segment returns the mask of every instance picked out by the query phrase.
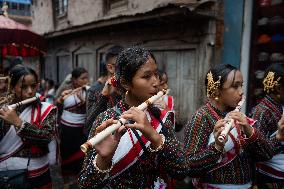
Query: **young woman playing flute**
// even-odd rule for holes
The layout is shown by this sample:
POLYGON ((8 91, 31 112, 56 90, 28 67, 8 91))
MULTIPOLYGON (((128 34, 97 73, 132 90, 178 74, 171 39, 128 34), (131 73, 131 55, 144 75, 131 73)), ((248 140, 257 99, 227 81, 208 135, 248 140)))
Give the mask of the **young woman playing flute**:
POLYGON ((248 118, 242 113, 238 111, 233 111, 241 100, 243 95, 243 78, 241 72, 236 68, 230 65, 219 65, 209 71, 205 80, 205 84, 207 92, 208 101, 195 113, 186 128, 185 137, 185 149, 191 158, 192 162, 198 171, 191 175, 194 177, 193 182, 195 188, 234 189, 246 189, 252 187, 252 181, 254 173, 254 163, 260 160, 267 160, 272 157, 272 147, 269 142, 260 133, 257 129, 253 127, 254 120, 248 118), (234 124, 225 141, 225 144, 217 140, 224 128, 224 125, 232 119, 234 120, 234 124))
MULTIPOLYGON (((123 95, 123 99, 115 106, 100 114, 95 121, 89 137, 90 138, 114 123, 121 117, 130 120, 127 124, 95 146, 95 149, 88 152, 85 158, 79 180, 79 184, 81 188, 102 188, 107 185, 110 188, 142 188, 165 187, 166 183, 169 188, 170 179, 166 173, 172 173, 172 177, 178 170, 179 164, 179 160, 183 161, 185 157, 181 145, 175 140, 173 126, 174 114, 164 110, 160 111, 159 109, 152 106, 148 107, 147 111, 141 111, 136 107, 154 95, 159 91, 159 80, 157 74, 157 65, 154 57, 149 51, 136 47, 132 47, 124 50, 117 58, 117 71, 116 69, 117 86, 123 95)), ((189 169, 184 169, 183 175, 186 175, 189 169)))
MULTIPOLYGON (((51 104, 37 100, 23 105, 15 109, 6 107, 0 109, 0 171, 13 170, 28 169, 28 180, 29 188, 41 188, 52 189, 49 169, 49 165, 48 152, 49 154, 48 144, 55 138, 56 124, 56 108, 51 104)), ((14 98, 12 104, 34 97, 39 85, 38 77, 34 70, 27 67, 19 66, 15 66, 10 72, 10 76, 11 80, 10 85, 14 98)))
POLYGON ((60 143, 60 151, 62 160, 61 167, 65 185, 76 185, 75 180, 77 180, 82 164, 84 155, 80 149, 80 145, 88 138, 84 135, 83 130, 86 120, 86 89, 85 87, 88 82, 88 73, 86 69, 81 67, 76 67, 78 68, 73 69, 71 74, 72 74, 71 84, 61 91, 59 91, 60 96, 57 100, 57 106, 59 110, 59 117, 60 143))
POLYGON ((283 114, 284 96, 284 63, 277 63, 270 66, 267 70, 263 81, 265 96, 251 111, 251 117, 257 121, 255 125, 271 142, 273 146, 274 151, 274 155, 272 159, 265 162, 261 162, 257 163, 257 184, 259 189, 281 189, 284 185, 284 153, 283 145, 284 135, 283 130, 284 118, 281 118, 283 114))

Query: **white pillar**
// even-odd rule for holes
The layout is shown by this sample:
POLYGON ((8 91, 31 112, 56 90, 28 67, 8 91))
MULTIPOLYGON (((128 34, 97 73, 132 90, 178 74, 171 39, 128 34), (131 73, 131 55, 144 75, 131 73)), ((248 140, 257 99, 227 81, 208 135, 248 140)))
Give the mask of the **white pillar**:
MULTIPOLYGON (((244 5, 243 25, 242 41, 241 48, 241 56, 240 69, 243 75, 244 83, 244 88, 243 86, 245 96, 248 97, 249 94, 247 93, 248 89, 249 75, 250 52, 251 40, 252 20, 253 12, 253 1, 251 0, 245 0, 244 5)), ((242 109, 243 112, 245 112, 247 103, 245 103, 242 109)))

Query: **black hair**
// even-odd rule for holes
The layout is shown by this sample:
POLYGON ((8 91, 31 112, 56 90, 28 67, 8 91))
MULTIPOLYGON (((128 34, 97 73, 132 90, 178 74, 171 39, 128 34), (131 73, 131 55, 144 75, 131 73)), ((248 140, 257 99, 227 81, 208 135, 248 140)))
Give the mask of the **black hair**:
MULTIPOLYGON (((219 89, 220 89, 224 86, 223 85, 227 79, 228 76, 231 71, 236 71, 239 70, 235 67, 229 64, 221 64, 219 65, 218 65, 209 70, 206 75, 205 82, 206 90, 207 88, 208 83, 207 76, 208 74, 211 70, 211 74, 212 72, 214 82, 218 81, 219 79, 219 77, 221 77, 220 81, 220 85, 219 89)), ((235 72, 234 73, 234 77, 233 77, 235 80, 235 72)))
POLYGON ((13 67, 18 66, 23 66, 22 63, 22 58, 18 57, 13 60, 11 62, 9 66, 9 70, 11 70, 13 67))
POLYGON ((123 47, 117 45, 115 46, 114 46, 108 49, 106 53, 105 60, 107 64, 109 60, 110 59, 114 57, 117 57, 119 53, 123 51, 123 47))
POLYGON ((284 63, 282 62, 280 63, 275 63, 271 65, 266 69, 264 77, 265 78, 270 71, 274 73, 274 80, 277 80, 280 76, 280 80, 278 82, 283 88, 284 86, 284 63))
MULTIPOLYGON (((26 67, 22 65, 16 65, 18 66, 14 66, 10 71, 9 75, 11 80, 10 79, 10 84, 11 88, 14 88, 17 84, 19 80, 23 77, 22 82, 22 87, 24 82, 25 81, 25 77, 28 75, 30 75, 34 76, 34 78, 37 84, 39 82, 38 80, 38 76, 37 74, 32 68, 26 67)), ((32 105, 36 106, 41 106, 41 103, 39 99, 32 103, 32 105)), ((22 91, 21 94, 22 96, 22 91)))
POLYGON ((159 80, 162 80, 163 79, 163 75, 166 75, 167 78, 167 74, 164 70, 158 69, 158 74, 159 80))
POLYGON ((55 86, 53 85, 55 85, 53 80, 51 79, 46 79, 47 84, 48 82, 49 87, 51 87, 51 88, 55 86))
MULTIPOLYGON (((133 47, 123 50, 118 56, 116 62, 117 67, 116 70, 116 76, 119 90, 125 92, 125 89, 122 87, 121 82, 122 79, 129 83, 132 83, 132 80, 136 73, 143 64, 145 64, 151 57, 156 63, 156 60, 154 56, 150 51, 140 47, 133 47)), ((148 108, 149 112, 161 123, 163 127, 162 128, 163 132, 166 132, 165 128, 166 129, 164 124, 160 118, 160 109, 154 106, 150 105, 148 108)))
POLYGON ((121 83, 122 79, 126 82, 128 83, 132 83, 132 80, 136 73, 139 68, 144 64, 151 58, 156 62, 156 61, 153 54, 149 51, 140 47, 133 47, 123 50, 118 56, 116 62, 116 76, 118 84, 118 88, 123 92, 126 90, 122 87, 121 83))
POLYGON ((100 65, 99 72, 100 72, 99 74, 100 78, 102 76, 107 76, 108 72, 106 66, 106 64, 103 60, 101 63, 100 61, 100 65))
POLYGON ((88 73, 86 69, 82 67, 78 67, 74 69, 73 70, 71 74, 73 79, 77 79, 78 78, 84 73, 88 73))
MULTIPOLYGON (((32 69, 31 68, 19 65, 18 65, 14 67, 10 70, 10 74, 9 74, 11 79, 10 84, 10 85, 13 89, 22 76, 26 77, 24 76, 28 75, 33 75, 37 83, 38 81, 38 77, 35 71, 32 69)), ((24 77, 23 80, 24 82, 24 77)))

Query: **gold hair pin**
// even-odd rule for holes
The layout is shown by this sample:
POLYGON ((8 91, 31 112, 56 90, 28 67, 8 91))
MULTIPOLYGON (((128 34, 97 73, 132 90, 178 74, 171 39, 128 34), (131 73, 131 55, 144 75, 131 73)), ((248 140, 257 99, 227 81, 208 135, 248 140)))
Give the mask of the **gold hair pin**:
POLYGON ((0 74, 0 80, 7 80, 7 88, 8 94, 10 91, 10 89, 11 77, 7 76, 2 76, 4 75, 0 74))
POLYGON ((221 76, 219 76, 219 78, 216 82, 214 81, 212 72, 210 71, 207 75, 207 97, 213 97, 211 96, 215 97, 218 89, 219 89, 221 82, 220 84, 221 76))
POLYGON ((263 81, 264 89, 264 91, 268 93, 274 90, 276 85, 277 86, 280 84, 278 83, 281 78, 282 77, 278 77, 278 78, 279 79, 275 80, 274 81, 275 73, 271 71, 269 71, 267 75, 263 81))

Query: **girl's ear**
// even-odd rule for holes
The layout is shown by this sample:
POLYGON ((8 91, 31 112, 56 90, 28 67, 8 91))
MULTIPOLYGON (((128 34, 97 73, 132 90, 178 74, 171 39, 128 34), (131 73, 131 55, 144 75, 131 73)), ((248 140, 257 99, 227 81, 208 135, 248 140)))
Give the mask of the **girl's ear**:
POLYGON ((130 85, 125 79, 121 79, 121 81, 120 82, 122 87, 127 91, 131 90, 130 89, 130 85))

